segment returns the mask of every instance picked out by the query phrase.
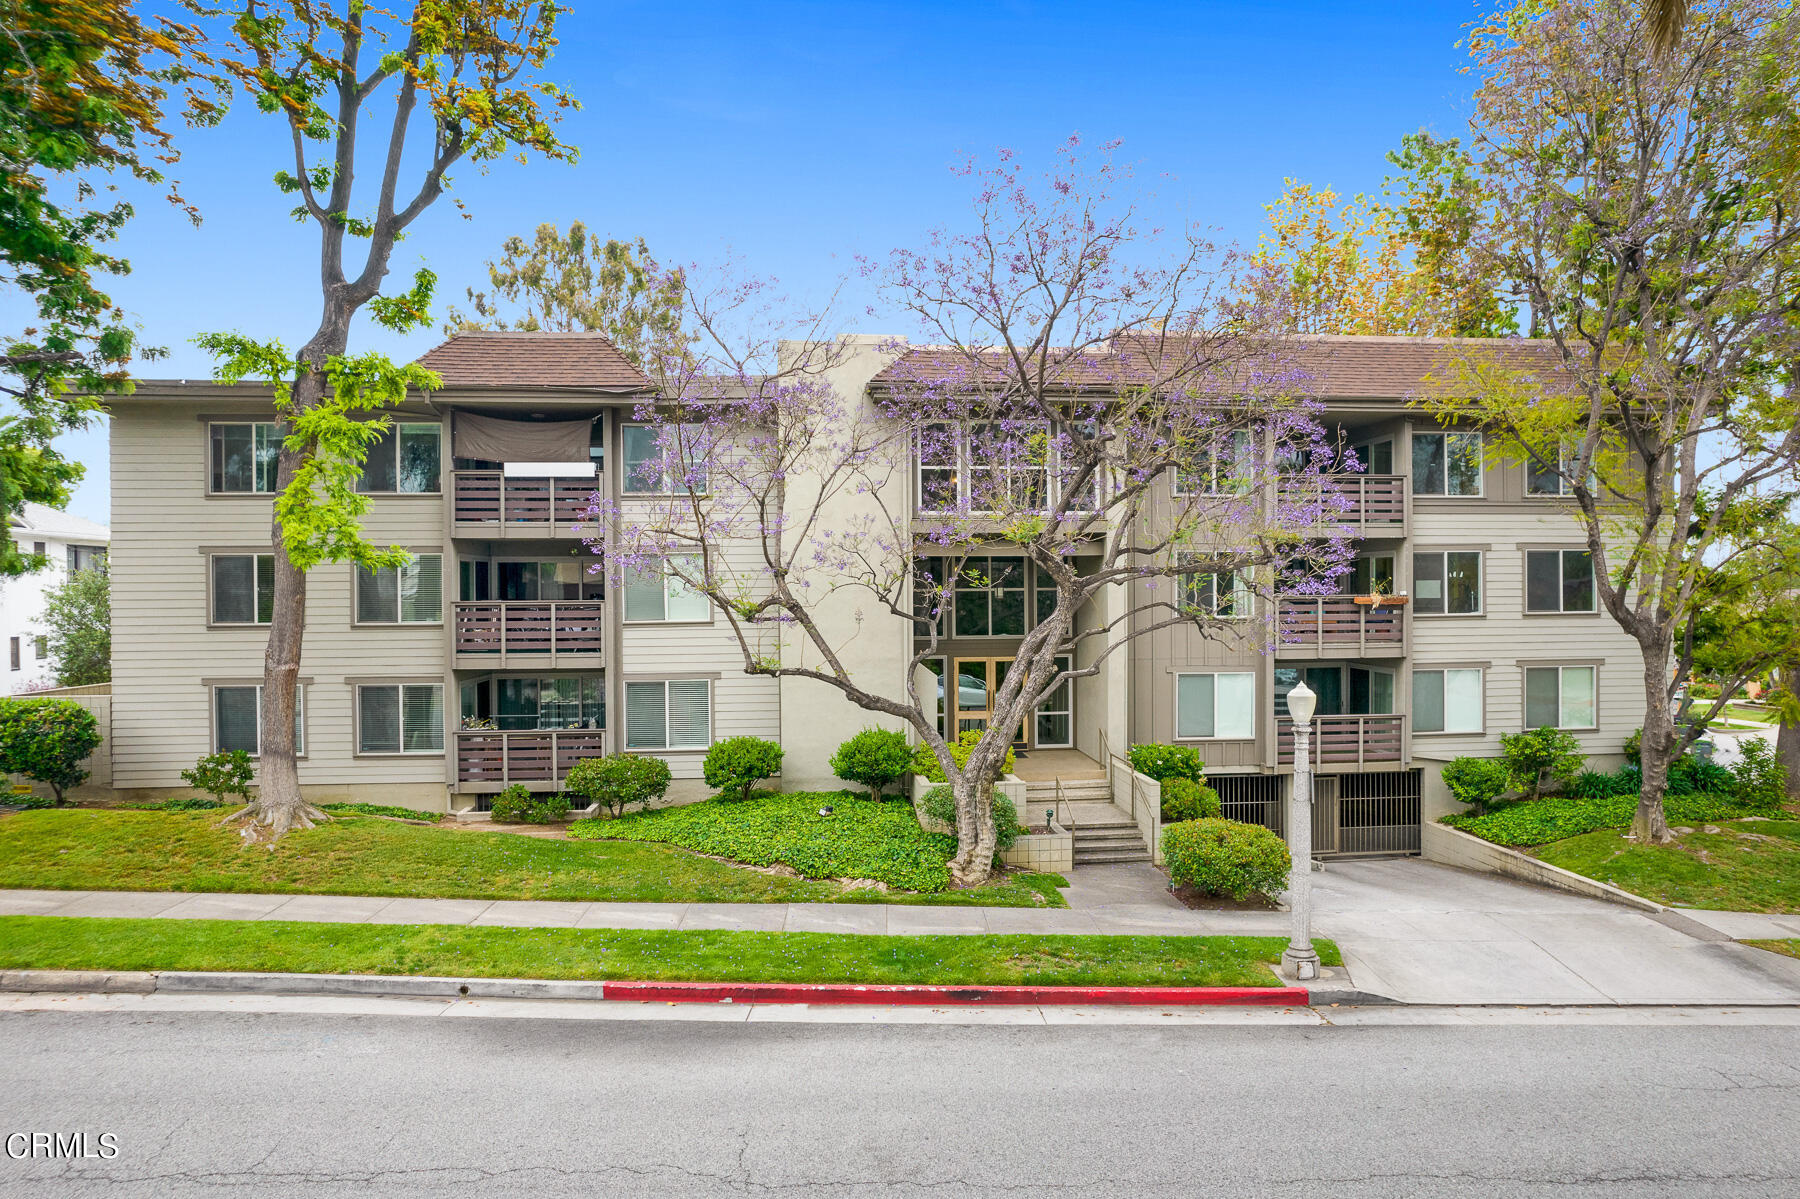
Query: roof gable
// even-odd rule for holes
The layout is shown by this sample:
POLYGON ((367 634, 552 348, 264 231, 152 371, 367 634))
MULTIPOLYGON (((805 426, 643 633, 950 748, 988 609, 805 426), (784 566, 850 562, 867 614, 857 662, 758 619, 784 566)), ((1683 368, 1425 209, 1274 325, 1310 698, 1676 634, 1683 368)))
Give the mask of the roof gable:
POLYGON ((605 335, 597 332, 477 332, 457 333, 419 358, 416 362, 439 375, 445 389, 470 388, 556 388, 628 394, 649 390, 650 382, 605 335))

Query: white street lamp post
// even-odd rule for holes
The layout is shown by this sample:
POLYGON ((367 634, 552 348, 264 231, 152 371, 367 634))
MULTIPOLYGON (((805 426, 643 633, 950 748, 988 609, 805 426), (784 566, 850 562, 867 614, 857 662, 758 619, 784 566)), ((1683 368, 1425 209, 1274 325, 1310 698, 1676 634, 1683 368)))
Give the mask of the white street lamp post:
POLYGON ((1312 717, 1316 706, 1316 696, 1302 681, 1287 695, 1287 705, 1294 722, 1295 746, 1294 771, 1288 818, 1288 843, 1291 861, 1288 895, 1292 918, 1291 942, 1282 955, 1282 970, 1298 982, 1319 978, 1320 962, 1311 937, 1311 877, 1312 774, 1309 754, 1312 717))

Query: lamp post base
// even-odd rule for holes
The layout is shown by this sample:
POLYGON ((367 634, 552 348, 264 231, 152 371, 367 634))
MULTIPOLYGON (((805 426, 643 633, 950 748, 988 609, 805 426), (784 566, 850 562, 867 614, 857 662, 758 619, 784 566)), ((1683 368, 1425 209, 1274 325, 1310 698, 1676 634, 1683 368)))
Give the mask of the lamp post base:
POLYGON ((1321 964, 1317 952, 1311 948, 1300 949, 1290 946, 1283 951, 1281 959, 1281 972, 1297 981, 1312 981, 1319 979, 1321 964))

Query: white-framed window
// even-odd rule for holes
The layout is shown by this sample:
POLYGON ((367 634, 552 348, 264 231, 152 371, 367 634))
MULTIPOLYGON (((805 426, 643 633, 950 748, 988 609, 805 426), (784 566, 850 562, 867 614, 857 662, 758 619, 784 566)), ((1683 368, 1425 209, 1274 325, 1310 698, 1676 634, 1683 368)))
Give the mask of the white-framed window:
POLYGON ((1171 485, 1172 493, 1177 497, 1245 494, 1251 489, 1253 469, 1250 432, 1246 430, 1234 430, 1218 444, 1201 449, 1193 457, 1192 465, 1185 469, 1176 469, 1171 485))
POLYGON ((625 683, 626 731, 626 748, 631 750, 702 749, 711 745, 711 681, 705 678, 648 682, 629 682, 625 683))
POLYGON ((706 455, 702 451, 702 428, 692 424, 657 426, 642 424, 623 424, 621 428, 621 453, 624 472, 621 489, 627 494, 673 494, 685 492, 704 493, 707 487, 706 455))
POLYGON ((272 618, 274 579, 274 561, 272 553, 212 554, 208 560, 211 579, 211 623, 218 625, 245 625, 268 624, 272 618))
POLYGON ((68 571, 71 575, 83 570, 95 570, 104 572, 106 570, 108 546, 69 544, 66 549, 68 571))
POLYGON ((1415 733, 1481 733, 1484 729, 1484 671, 1479 668, 1445 668, 1441 669, 1415 669, 1413 673, 1413 719, 1415 733))
POLYGON ((1593 666, 1549 666, 1525 668, 1525 728, 1552 727, 1575 730, 1597 728, 1597 668, 1593 666))
POLYGON ((1483 554, 1479 551, 1426 551, 1414 553, 1412 603, 1416 615, 1480 615, 1483 611, 1483 554))
POLYGON ((48 656, 48 637, 41 634, 34 637, 34 648, 36 661, 44 661, 48 656))
POLYGON ((1525 554, 1526 592, 1526 612, 1531 613, 1587 613, 1596 611, 1596 595, 1592 557, 1587 549, 1575 550, 1531 550, 1525 554))
POLYGON ((369 449, 356 490, 364 493, 425 494, 441 491, 442 426, 439 422, 416 423, 394 422, 369 449))
POLYGON ((921 512, 946 512, 955 510, 959 506, 962 493, 961 482, 963 442, 958 425, 940 422, 923 425, 916 436, 915 456, 918 478, 918 505, 921 512))
POLYGON ((1482 471, 1482 435, 1478 432, 1414 432, 1412 436, 1412 487, 1415 495, 1432 496, 1477 497, 1483 494, 1482 471))
MULTIPOLYGON (((1043 420, 935 422, 923 424, 913 438, 918 511, 928 513, 954 512, 967 503, 973 512, 1050 511, 1072 481, 1065 472, 1060 438, 1052 434, 1053 425, 1043 420)), ((1098 509, 1100 478, 1090 478, 1070 500, 1070 513, 1092 512, 1098 509)), ((1081 422, 1088 437, 1096 432, 1092 421, 1081 422)))
POLYGON ((357 753, 367 755, 441 754, 444 750, 444 689, 441 683, 365 684, 356 686, 357 753))
POLYGON ((1253 613, 1253 593, 1245 576, 1236 570, 1183 575, 1177 584, 1181 588, 1183 610, 1206 618, 1227 619, 1248 619, 1253 613))
POLYGON ((216 494, 239 494, 272 493, 276 490, 277 462, 282 442, 279 426, 274 422, 217 422, 209 424, 209 492, 216 494))
MULTIPOLYGON (((260 710, 263 687, 257 684, 231 684, 212 686, 213 752, 241 750, 255 757, 260 753, 260 710)), ((306 687, 296 686, 295 705, 295 750, 297 756, 305 756, 304 721, 306 687)))
MULTIPOLYGON (((691 588, 676 572, 666 566, 659 569, 635 572, 626 579, 624 585, 624 619, 628 622, 708 622, 711 618, 711 603, 704 594, 691 588)), ((696 576, 702 568, 698 557, 682 556, 683 569, 696 576)))
POLYGON ((436 624, 443 620, 442 555, 432 553, 415 555, 411 561, 399 567, 354 571, 356 592, 355 600, 356 624, 436 624))
POLYGON ((1255 697, 1255 674, 1250 672, 1208 672, 1176 674, 1175 735, 1177 740, 1208 739, 1252 739, 1255 735, 1256 710, 1255 697))

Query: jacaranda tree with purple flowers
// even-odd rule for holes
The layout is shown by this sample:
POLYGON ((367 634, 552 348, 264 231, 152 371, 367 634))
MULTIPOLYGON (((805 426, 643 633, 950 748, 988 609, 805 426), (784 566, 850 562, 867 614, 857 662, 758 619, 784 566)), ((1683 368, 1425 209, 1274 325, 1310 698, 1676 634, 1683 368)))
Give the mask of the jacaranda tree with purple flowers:
POLYGON ((903 727, 932 751, 955 793, 959 846, 950 871, 961 886, 985 880, 996 852, 991 789, 1014 735, 1057 686, 1098 673, 1132 639, 1182 624, 1219 638, 1274 637, 1272 623, 1237 620, 1247 605, 1267 617, 1279 592, 1330 592, 1350 553, 1330 473, 1349 465, 1326 443, 1280 335, 1287 324, 1247 259, 1191 232, 1147 229, 1109 146, 1090 156, 1072 139, 1045 175, 1027 174, 1011 153, 963 171, 976 190, 973 221, 866 267, 923 335, 917 343, 826 336, 826 316, 799 317, 788 339, 766 286, 705 285, 689 270, 683 331, 645 362, 660 397, 638 413, 657 430, 657 447, 619 501, 597 501, 595 542, 615 579, 659 570, 707 599, 735 635, 749 674, 812 681, 903 727), (941 683, 924 666, 942 652, 952 605, 1028 564, 1042 582, 1035 620, 1025 620, 972 752, 959 765, 940 727, 941 683))

